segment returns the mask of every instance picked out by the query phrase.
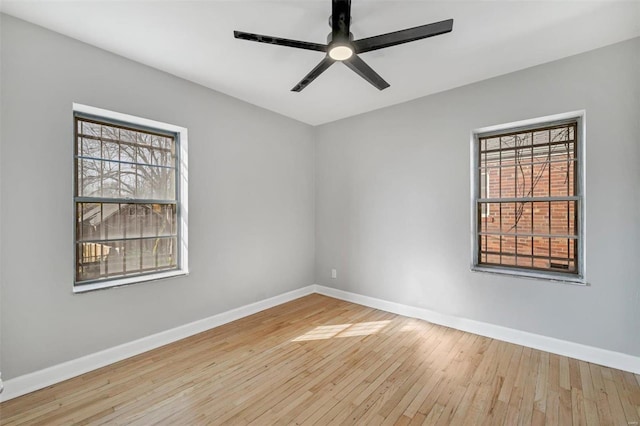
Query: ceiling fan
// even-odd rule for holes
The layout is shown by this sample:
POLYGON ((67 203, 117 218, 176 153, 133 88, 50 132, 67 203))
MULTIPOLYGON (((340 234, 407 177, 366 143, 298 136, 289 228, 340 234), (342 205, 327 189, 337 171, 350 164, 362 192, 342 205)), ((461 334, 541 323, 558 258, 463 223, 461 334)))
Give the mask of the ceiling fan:
POLYGON ((291 90, 295 92, 300 92, 336 61, 341 62, 381 91, 390 85, 360 58, 358 54, 393 46, 451 32, 453 25, 453 19, 446 20, 389 33, 357 40, 353 40, 353 35, 350 31, 351 12, 351 0, 332 0, 332 14, 330 18, 330 24, 332 31, 327 38, 327 44, 322 44, 249 33, 234 30, 234 37, 239 39, 315 51, 326 52, 326 57, 297 84, 291 90))

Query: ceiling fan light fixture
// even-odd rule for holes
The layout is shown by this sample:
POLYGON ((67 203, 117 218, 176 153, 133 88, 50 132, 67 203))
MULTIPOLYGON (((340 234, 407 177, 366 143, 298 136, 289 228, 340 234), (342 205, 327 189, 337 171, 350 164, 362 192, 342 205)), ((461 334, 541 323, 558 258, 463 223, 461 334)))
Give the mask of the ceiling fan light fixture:
POLYGON ((351 46, 344 44, 334 44, 329 48, 328 55, 333 59, 339 61, 343 61, 351 58, 354 53, 353 49, 351 46))

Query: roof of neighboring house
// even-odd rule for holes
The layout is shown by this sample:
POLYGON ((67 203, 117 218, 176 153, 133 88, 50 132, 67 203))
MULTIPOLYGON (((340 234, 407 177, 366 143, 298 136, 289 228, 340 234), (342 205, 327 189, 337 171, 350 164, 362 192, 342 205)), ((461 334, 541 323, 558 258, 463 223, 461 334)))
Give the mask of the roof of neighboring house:
POLYGON ((83 216, 83 222, 89 221, 90 225, 95 226, 99 225, 103 221, 107 219, 117 213, 120 209, 120 204, 106 203, 102 203, 84 213, 83 216))

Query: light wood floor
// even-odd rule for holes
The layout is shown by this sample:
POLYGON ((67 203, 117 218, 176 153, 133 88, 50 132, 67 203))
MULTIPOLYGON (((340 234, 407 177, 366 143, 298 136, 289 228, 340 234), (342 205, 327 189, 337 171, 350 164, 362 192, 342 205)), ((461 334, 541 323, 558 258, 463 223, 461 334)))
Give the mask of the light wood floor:
POLYGON ((4 425, 113 424, 257 424, 403 424, 515 425, 519 424, 598 425, 637 425, 640 421, 640 377, 633 374, 482 337, 317 295, 311 295, 7 402, 0 405, 0 423, 4 425))

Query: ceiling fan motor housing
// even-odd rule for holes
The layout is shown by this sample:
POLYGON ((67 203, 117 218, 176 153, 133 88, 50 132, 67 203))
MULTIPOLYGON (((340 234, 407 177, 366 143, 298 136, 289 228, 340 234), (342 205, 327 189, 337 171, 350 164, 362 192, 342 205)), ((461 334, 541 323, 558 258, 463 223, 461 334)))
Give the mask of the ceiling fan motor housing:
POLYGON ((327 45, 331 45, 335 40, 335 42, 339 43, 340 42, 344 43, 348 43, 350 44, 353 40, 354 38, 353 33, 349 32, 348 37, 349 38, 339 37, 338 37, 334 40, 334 36, 332 32, 327 35, 327 45))

